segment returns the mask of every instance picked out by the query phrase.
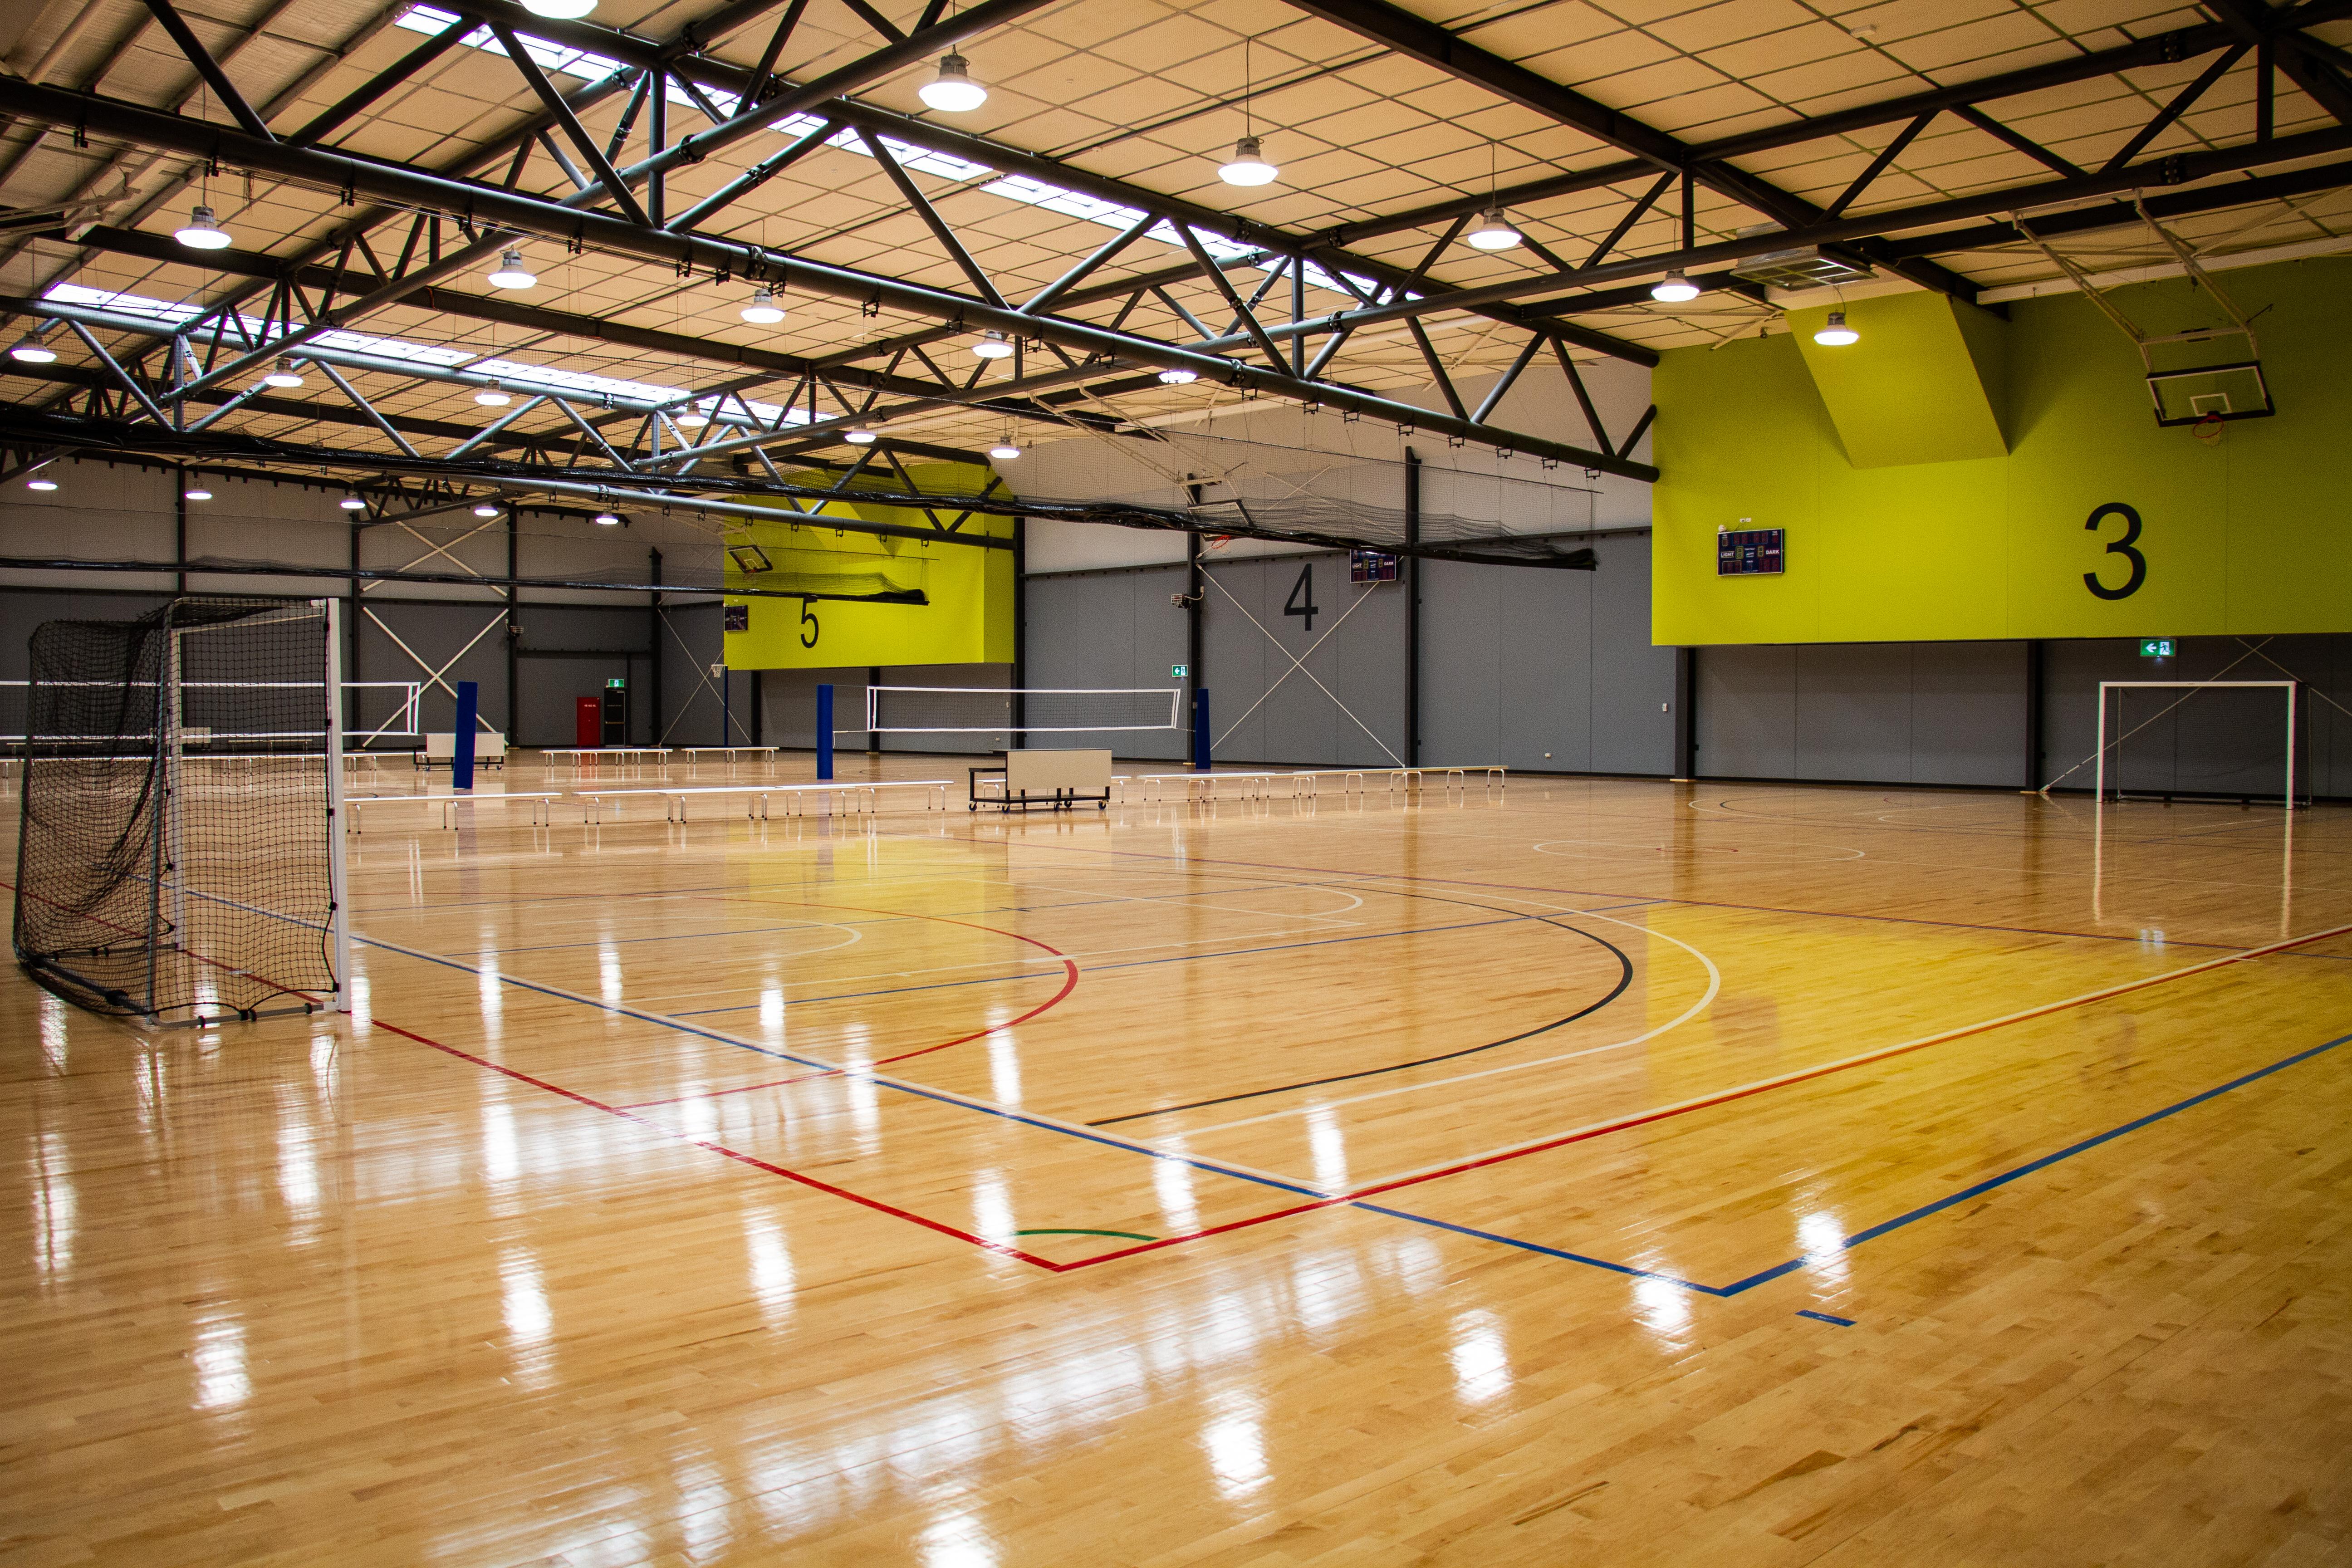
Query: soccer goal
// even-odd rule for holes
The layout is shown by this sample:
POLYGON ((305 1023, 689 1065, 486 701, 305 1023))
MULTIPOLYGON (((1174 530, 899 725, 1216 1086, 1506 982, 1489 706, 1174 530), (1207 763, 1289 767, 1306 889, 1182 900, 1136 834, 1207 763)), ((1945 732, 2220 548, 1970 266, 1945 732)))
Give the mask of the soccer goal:
POLYGON ((1010 742, 1015 736, 1124 733, 1182 729, 1181 687, 1138 689, 1046 689, 887 687, 867 688, 866 721, 868 733, 969 737, 984 736, 1010 742))
POLYGON ((136 621, 49 621, 31 637, 14 939, 17 959, 46 987, 87 1008, 167 1026, 345 1007, 350 950, 341 832, 342 741, 338 603, 184 596, 136 621))
POLYGON ((2095 796, 2100 802, 2126 796, 2238 796, 2244 799, 2279 798, 2288 811, 2295 807, 2298 683, 2293 680, 2129 681, 2100 681, 2095 796))

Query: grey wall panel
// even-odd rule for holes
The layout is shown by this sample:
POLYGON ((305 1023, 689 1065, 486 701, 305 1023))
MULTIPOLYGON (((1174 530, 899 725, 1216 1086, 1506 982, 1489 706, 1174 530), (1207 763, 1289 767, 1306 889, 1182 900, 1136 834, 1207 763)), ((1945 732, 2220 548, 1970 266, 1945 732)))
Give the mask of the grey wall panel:
POLYGON ((1911 663, 1913 686, 1912 782, 2023 787, 2025 777, 2027 650, 2023 642, 1913 644, 1911 663))
POLYGON ((1502 605, 1505 576, 1515 569, 1427 561, 1421 567, 1423 630, 1422 688, 1422 755, 1426 759, 1502 758, 1503 706, 1496 673, 1502 664, 1505 628, 1502 605))
MULTIPOLYGON (((1484 568, 1502 573, 1499 595, 1499 657, 1494 679, 1502 720, 1496 753, 1457 757, 1424 750, 1424 761, 1434 763, 1502 762, 1513 767, 1587 772, 1592 768, 1592 600, 1595 574, 1507 568, 1484 568)), ((1423 696, 1447 701, 1451 695, 1441 689, 1423 696)))
POLYGON ((1675 719, 1667 706, 1675 698, 1675 649, 1652 646, 1650 616, 1651 537, 1638 534, 1595 541, 1599 567, 1591 576, 1592 741, 1590 766, 1596 772, 1664 775, 1672 772, 1675 719))
POLYGON ((1404 752, 1405 604, 1401 585, 1351 586, 1344 552, 1316 553, 1215 563, 1204 616, 1204 684, 1212 692, 1218 761, 1343 766, 1383 766, 1404 752), (1309 568, 1311 593, 1304 599, 1319 606, 1313 619, 1283 612, 1309 568), (1314 679, 1294 671, 1293 659, 1302 660, 1314 679))
POLYGON ((1912 773, 1912 661, 1909 645, 1802 645, 1794 648, 1793 777, 1874 782, 1909 782, 1912 773))
MULTIPOLYGON (((428 732, 454 730, 456 708, 455 686, 467 679, 478 683, 478 711, 489 729, 503 731, 506 726, 508 683, 504 631, 505 607, 498 604, 423 604, 404 602, 364 603, 358 637, 358 680, 425 682, 422 697, 423 730, 428 732), (448 689, 428 679, 430 669, 439 669, 448 689)), ((363 702, 362 718, 374 709, 363 702)))
POLYGON ((661 713, 658 729, 661 743, 673 746, 715 745, 726 743, 719 682, 709 675, 709 667, 723 658, 722 612, 718 600, 663 609, 660 650, 662 663, 661 713))
POLYGON ((1790 778, 1796 776, 1796 649, 1788 646, 1726 646, 1697 649, 1696 768, 1701 777, 1790 778))
MULTIPOLYGON (((1187 614, 1170 600, 1185 590, 1188 571, 1179 566, 1030 577, 1025 584, 1026 684, 1033 688, 1168 688, 1185 684, 1170 676, 1171 668, 1188 659, 1187 614)), ((1173 731, 1085 732, 1032 737, 1038 746, 1107 747, 1122 758, 1178 763, 1188 755, 1189 732, 1181 728, 1173 731)))

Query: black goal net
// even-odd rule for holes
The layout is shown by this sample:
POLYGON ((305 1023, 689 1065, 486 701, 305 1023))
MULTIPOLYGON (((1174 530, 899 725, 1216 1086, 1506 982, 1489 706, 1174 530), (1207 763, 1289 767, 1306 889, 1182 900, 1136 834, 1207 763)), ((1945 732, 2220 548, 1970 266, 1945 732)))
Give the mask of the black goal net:
POLYGON ((26 713, 14 942, 19 963, 49 989, 89 1009, 172 1024, 325 1006, 334 988, 331 792, 328 612, 321 603, 183 597, 136 621, 52 621, 34 631, 26 713))

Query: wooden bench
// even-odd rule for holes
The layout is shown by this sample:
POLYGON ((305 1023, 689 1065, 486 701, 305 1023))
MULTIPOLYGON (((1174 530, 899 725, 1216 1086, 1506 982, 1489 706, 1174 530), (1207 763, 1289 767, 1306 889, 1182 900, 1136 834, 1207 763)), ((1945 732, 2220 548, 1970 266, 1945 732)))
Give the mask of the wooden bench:
POLYGON ((362 833, 362 806, 377 806, 398 802, 437 803, 441 805, 441 826, 446 829, 454 826, 451 807, 458 804, 485 805, 504 801, 520 801, 531 805, 531 826, 546 826, 551 820, 552 803, 562 797, 560 793, 497 793, 483 795, 402 795, 346 796, 345 803, 351 813, 351 831, 355 835, 362 833))
POLYGON ((664 765, 671 752, 668 747, 547 748, 541 752, 551 775, 560 764, 558 759, 567 759, 575 781, 585 777, 588 759, 609 760, 633 775, 650 758, 655 760, 655 765, 664 765))

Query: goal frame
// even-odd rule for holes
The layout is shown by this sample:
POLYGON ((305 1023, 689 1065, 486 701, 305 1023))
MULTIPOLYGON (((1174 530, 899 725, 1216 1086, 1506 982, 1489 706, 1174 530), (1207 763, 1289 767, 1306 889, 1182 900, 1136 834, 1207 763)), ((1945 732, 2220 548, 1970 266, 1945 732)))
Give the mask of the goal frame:
MULTIPOLYGON (((2285 693, 2285 745, 2284 808, 2291 813, 2295 807, 2295 749, 2299 681, 2290 679, 2253 680, 2103 680, 2098 683, 2097 746, 2095 776, 2095 802, 2104 805, 2107 798, 2108 698, 2109 691, 2147 689, 2193 691, 2209 689, 2281 689, 2285 693)), ((2117 738, 2117 745, 2129 737, 2127 732, 2117 738)), ((2118 704, 2117 727, 2121 727, 2122 715, 2118 704)), ((2121 800, 2121 787, 2119 784, 2116 799, 2121 800)))
POLYGON ((968 688, 893 686, 868 686, 866 689, 866 734, 1018 734, 1151 732, 1182 730, 1182 686, 1123 689, 968 688), (1016 699, 1040 695, 1117 696, 1136 695, 1167 696, 1170 705, 1170 721, 1165 724, 1136 725, 1098 724, 1086 725, 1038 725, 1013 722, 967 727, 915 726, 886 727, 879 725, 881 697, 886 692, 940 694, 972 694, 1016 699))

